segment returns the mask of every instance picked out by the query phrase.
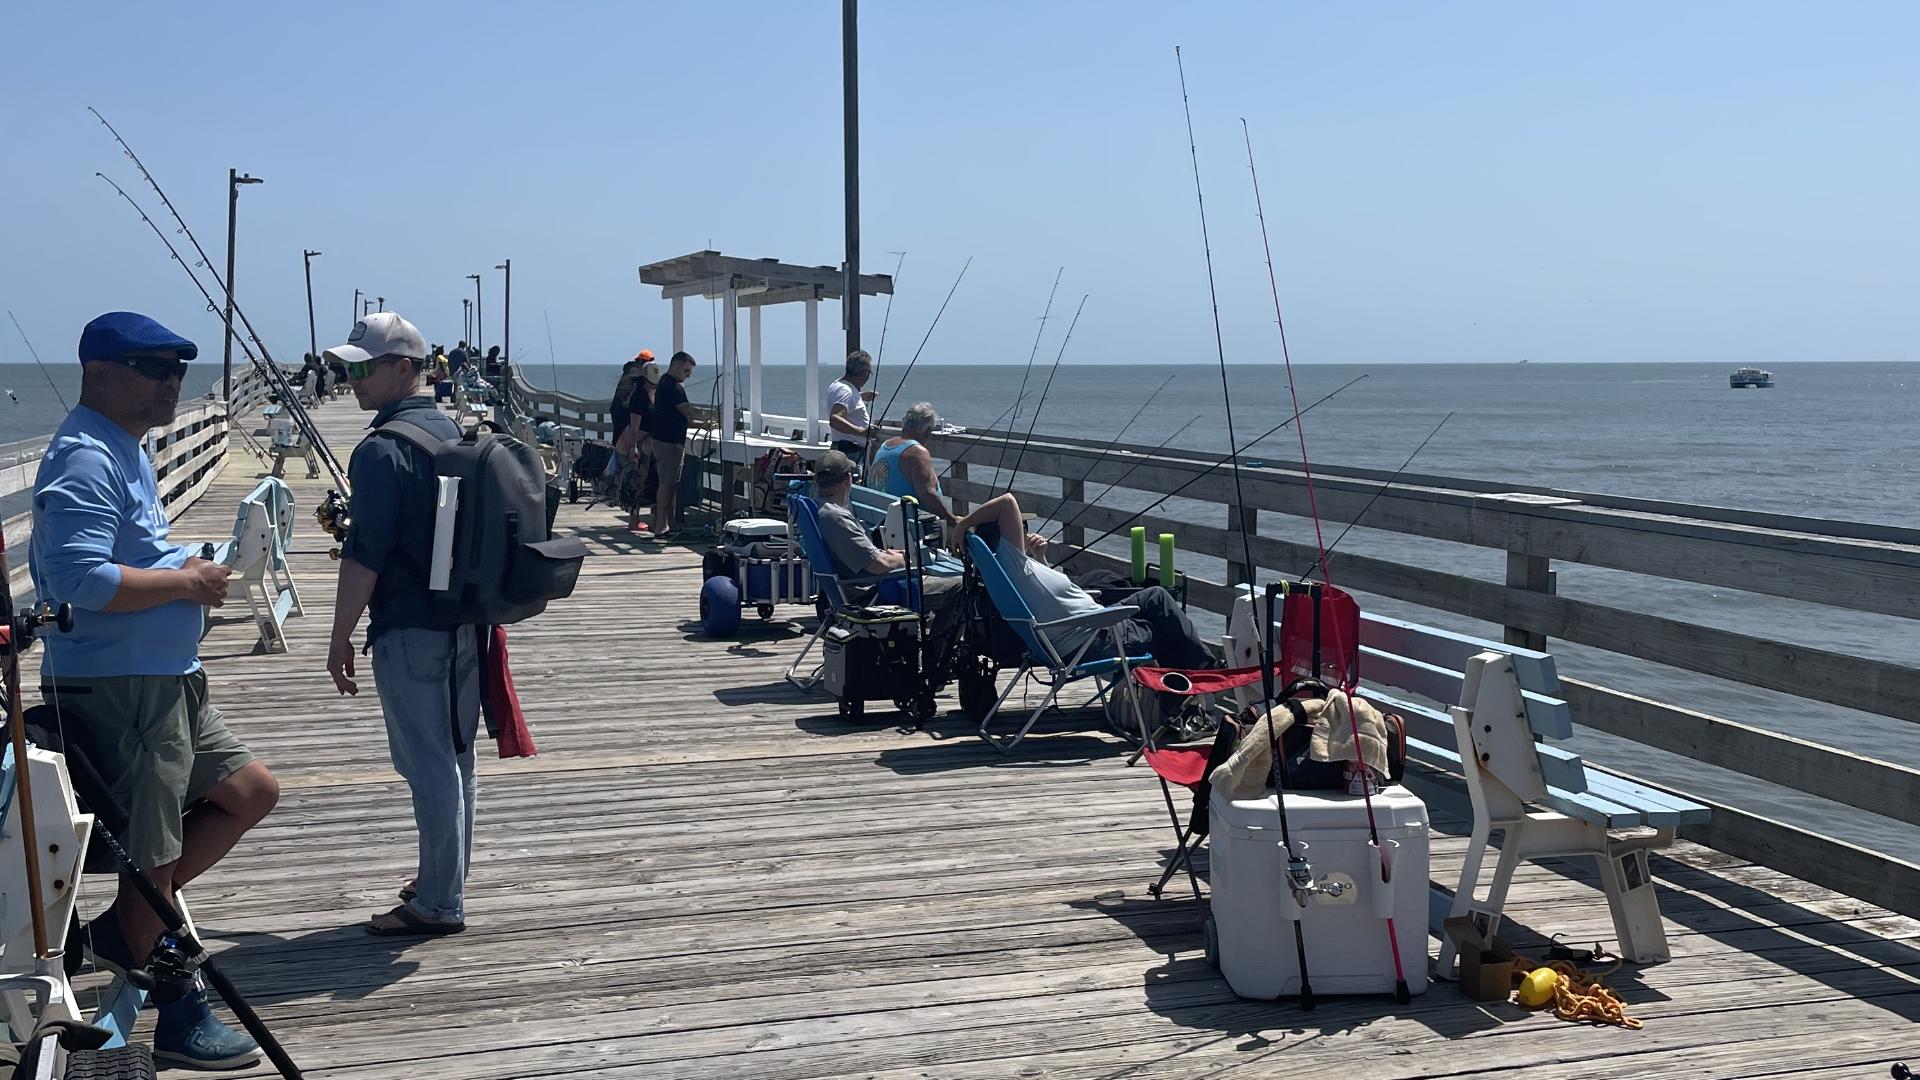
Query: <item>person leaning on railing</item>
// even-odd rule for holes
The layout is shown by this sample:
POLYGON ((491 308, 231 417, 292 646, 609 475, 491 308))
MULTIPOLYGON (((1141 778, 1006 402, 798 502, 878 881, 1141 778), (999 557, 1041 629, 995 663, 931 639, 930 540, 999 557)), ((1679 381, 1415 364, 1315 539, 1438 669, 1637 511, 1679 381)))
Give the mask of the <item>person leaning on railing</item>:
MULTIPOLYGON (((208 870, 273 809, 280 793, 276 779, 230 731, 214 704, 198 654, 207 608, 223 604, 231 568, 190 556, 188 548, 172 543, 152 464, 140 446, 148 431, 173 423, 187 365, 198 347, 144 315, 116 311, 90 321, 80 337, 81 399, 51 438, 35 479, 29 565, 38 597, 75 608, 73 631, 43 636, 42 690, 69 741, 88 757, 129 815, 122 845, 162 891, 175 891, 208 870)), ((235 1068, 259 1056, 255 1041, 227 1027, 212 1012, 202 989, 160 1007, 153 1048, 160 1060, 201 1068, 235 1068)), ((145 963, 164 925, 125 880, 113 904, 86 927, 86 953, 120 975, 145 963)))

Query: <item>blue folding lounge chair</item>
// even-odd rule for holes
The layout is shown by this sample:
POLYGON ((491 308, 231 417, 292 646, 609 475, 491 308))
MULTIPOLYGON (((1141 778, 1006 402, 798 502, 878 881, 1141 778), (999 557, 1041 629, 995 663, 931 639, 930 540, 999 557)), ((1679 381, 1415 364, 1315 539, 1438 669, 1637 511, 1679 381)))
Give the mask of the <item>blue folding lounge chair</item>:
POLYGON ((785 673, 786 679, 801 689, 812 690, 820 680, 819 666, 803 677, 797 674, 802 664, 848 604, 843 587, 874 585, 899 581, 915 609, 919 607, 906 570, 897 570, 884 575, 843 576, 835 564, 820 532, 818 522, 819 504, 813 497, 790 493, 787 501, 790 515, 800 539, 802 549, 810 565, 818 594, 825 606, 819 625, 785 673))
POLYGON ((1044 712, 1054 704, 1062 688, 1075 681, 1117 673, 1117 680, 1103 681, 1087 706, 1102 702, 1114 682, 1126 684, 1132 666, 1153 663, 1151 655, 1126 655, 1088 660, 1085 655, 1095 639, 1093 634, 1069 657, 1063 656, 1054 639, 1063 632, 1082 629, 1097 631, 1130 619, 1138 609, 1129 605, 1110 606, 1078 616, 1045 622, 1038 621, 983 539, 970 535, 967 540, 973 563, 998 614, 1010 624, 1028 648, 1019 671, 982 721, 978 734, 1003 753, 1009 753, 1023 740, 1044 712), (989 727, 1002 706, 1025 677, 1030 677, 1048 688, 1045 697, 1011 740, 994 736, 989 727))

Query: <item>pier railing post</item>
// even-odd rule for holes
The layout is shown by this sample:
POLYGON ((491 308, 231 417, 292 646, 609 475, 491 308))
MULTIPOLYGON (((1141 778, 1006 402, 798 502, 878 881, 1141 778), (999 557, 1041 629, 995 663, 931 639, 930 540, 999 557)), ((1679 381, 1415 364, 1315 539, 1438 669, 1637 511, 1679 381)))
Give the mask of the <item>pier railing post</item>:
MULTIPOLYGON (((1552 595, 1556 592, 1556 576, 1547 557, 1508 551, 1506 567, 1506 584, 1511 587, 1552 595)), ((1548 644, 1545 635, 1506 625, 1503 638, 1506 644, 1535 651, 1545 651, 1548 644)))
MULTIPOLYGON (((1076 503, 1084 503, 1086 497, 1084 480, 1066 480, 1062 479, 1062 499, 1067 502, 1076 503)), ((1075 550, 1085 545, 1084 527, 1075 524, 1061 530, 1061 541, 1075 550)), ((1068 518, 1072 518, 1079 511, 1062 508, 1060 513, 1068 518)))
MULTIPOLYGON (((1237 536, 1244 529, 1245 534, 1254 535, 1258 534, 1258 509, 1244 509, 1236 504, 1228 504, 1227 530, 1237 536)), ((1230 587, 1243 583, 1256 584, 1254 568, 1233 559, 1230 554, 1227 565, 1227 582, 1230 587)), ((1229 544, 1229 552, 1239 551, 1238 544, 1229 544)))
MULTIPOLYGON (((964 461, 956 461, 950 464, 948 471, 949 478, 954 481, 956 486, 966 484, 968 480, 968 464, 964 461)), ((970 511, 970 506, 964 496, 955 495, 950 500, 952 510, 957 515, 964 515, 970 511)))

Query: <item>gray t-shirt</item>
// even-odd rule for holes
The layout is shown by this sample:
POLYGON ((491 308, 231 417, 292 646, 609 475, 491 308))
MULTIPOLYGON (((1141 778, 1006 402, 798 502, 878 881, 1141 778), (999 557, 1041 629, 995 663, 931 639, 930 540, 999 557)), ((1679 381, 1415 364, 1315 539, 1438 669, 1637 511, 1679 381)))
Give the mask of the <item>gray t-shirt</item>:
POLYGON ((848 508, 827 501, 821 504, 817 518, 820 531, 836 568, 845 576, 863 576, 869 573, 868 569, 880 553, 865 530, 848 508))
MULTIPOLYGON (((1102 605, 1063 573, 1023 553, 1002 536, 995 551, 996 558, 1038 622, 1047 622, 1100 610, 1102 605)), ((1097 631, 1080 629, 1052 637, 1053 645, 1067 660, 1097 631)))

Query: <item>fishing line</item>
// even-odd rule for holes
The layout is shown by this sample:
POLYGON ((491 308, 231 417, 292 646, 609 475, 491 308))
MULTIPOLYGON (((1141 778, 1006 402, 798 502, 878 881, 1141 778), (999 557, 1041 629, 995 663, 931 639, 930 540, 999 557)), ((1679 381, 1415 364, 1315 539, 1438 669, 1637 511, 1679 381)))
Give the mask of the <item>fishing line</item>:
POLYGON ((22 340, 25 344, 48 384, 61 404, 63 411, 68 411, 69 407, 46 366, 41 359, 13 311, 9 310, 8 315, 22 340))
MULTIPOLYGON (((1214 272, 1189 101, 1179 46, 1175 50, 1199 216, 1229 446, 1236 445, 1229 376, 1225 357, 1214 272)), ((1245 566, 1250 588, 1258 573, 1251 554, 1249 523, 1257 512, 1247 507, 1243 491, 1238 452, 1230 456, 1234 495, 1245 566)), ((1287 836, 1286 786, 1284 782, 1284 761, 1273 726, 1271 693, 1263 700, 1276 763, 1274 774, 1276 810, 1281 824, 1283 842, 1291 859, 1297 856, 1287 836)), ((1314 1003, 1304 945, 1302 919, 1294 918, 1292 922, 1300 980, 1300 1002, 1302 1009, 1313 1009, 1314 1003)), ((1272 689, 1273 640, 1270 618, 1261 640, 1260 662, 1263 672, 1263 694, 1272 689)), ((1269 587, 1266 600, 1270 612, 1274 602, 1274 591, 1269 587)), ((1299 421, 1298 409, 1292 419, 1299 421)))
MULTIPOLYGON (((1117 478, 1092 499, 1085 502, 1080 510, 1058 527, 1052 536, 1048 538, 1050 543, 1061 535, 1109 494, 1117 488, 1141 466, 1153 458, 1151 453, 1141 455, 1117 478)), ((1197 413, 1153 447, 1153 451, 1163 449, 1176 438, 1201 419, 1204 414, 1197 413)), ((1094 471, 1090 467, 1087 476, 1094 471)), ((1096 459, 1095 466, 1099 464, 1100 459, 1096 459)))
POLYGON ((969 256, 954 281, 948 293, 937 311, 899 384, 894 389, 880 413, 872 418, 873 427, 878 427, 910 377, 920 357, 958 287, 970 266, 973 257, 969 256))
MULTIPOLYGON (((1181 493, 1241 453, 1252 448, 1283 429, 1295 423, 1299 417, 1289 417, 1264 433, 1216 460, 1169 492, 1092 541, 1079 547, 1074 553, 1059 561, 1065 561, 1091 549, 1095 545, 1181 493)), ((1362 374, 1301 410, 1301 415, 1308 413, 1369 376, 1362 374)), ((1136 464, 1147 464, 1148 459, 1136 464)))
POLYGON ((875 355, 873 376, 877 387, 880 361, 884 358, 884 353, 893 302, 906 252, 889 252, 897 255, 896 268, 891 280, 892 286, 888 294, 880 339, 875 355))
POLYGON ((543 321, 545 325, 546 335, 549 346, 550 370, 550 376, 553 381, 552 389, 558 393, 561 389, 558 384, 557 363, 551 331, 550 315, 547 309, 543 308, 543 321))
MULTIPOLYGON (((199 257, 199 263, 218 286, 259 352, 257 356, 243 345, 243 351, 280 396, 289 416, 310 440, 342 492, 350 487, 337 459, 300 403, 287 378, 272 359, 270 351, 233 295, 229 286, 219 275, 203 247, 151 173, 126 141, 98 110, 89 106, 89 110, 103 124, 149 185, 161 199, 182 234, 186 236, 199 257)), ((140 210, 142 218, 163 241, 206 298, 211 309, 219 314, 219 307, 172 244, 144 212, 140 210)), ((114 186, 138 212, 138 204, 103 173, 95 173, 114 186)), ((229 332, 233 330, 232 321, 220 313, 221 322, 229 332)))
POLYGON ((1450 410, 1394 472, 1336 537, 1332 544, 1327 545, 1320 557, 1298 576, 1304 580, 1318 568, 1325 581, 1326 565, 1330 556, 1344 538, 1406 469, 1455 413, 1450 410))
POLYGON ((1004 490, 1011 492, 1027 448, 1031 441, 1040 412, 1043 408, 1051 387, 1088 296, 1084 293, 1063 340, 1034 411, 1030 418, 1028 428, 1012 470, 1005 483, 1004 490))
MULTIPOLYGON (((1284 326, 1284 318, 1277 289, 1277 280, 1247 120, 1242 116, 1243 135, 1270 285, 1270 290, 1290 396, 1297 419, 1299 412, 1298 396, 1284 326)), ((1391 870, 1386 851, 1380 844, 1372 798, 1372 775, 1361 751, 1362 744, 1358 724, 1358 709, 1348 708, 1354 750, 1361 759, 1358 764, 1371 844, 1379 861, 1380 871, 1379 887, 1390 888, 1391 870)), ((1296 424, 1302 467, 1323 579, 1329 589, 1333 587, 1307 450, 1304 424, 1296 424)), ((1395 996, 1399 1004, 1410 1002, 1410 992, 1398 943, 1397 926, 1390 913, 1385 921, 1396 981, 1395 996)), ((1315 678, 1319 676, 1318 653, 1321 595, 1309 589, 1309 598, 1314 605, 1315 678)), ((1271 635, 1272 593, 1270 589, 1268 634, 1271 635)), ((1352 684, 1340 687, 1349 694, 1356 688, 1352 684)), ((1269 732, 1272 727, 1269 711, 1269 732)))
MULTIPOLYGON (((279 395, 296 427, 321 453, 321 459, 341 491, 346 492, 349 486, 346 477, 319 434, 311 419, 288 382, 270 360, 263 362, 248 343, 247 338, 235 331, 233 338, 257 372, 267 372, 266 381, 279 395)), ((172 242, 153 220, 123 188, 102 172, 95 175, 111 186, 134 210, 166 247, 174 261, 180 265, 203 298, 208 308, 230 332, 233 325, 221 317, 220 307, 172 242)), ((230 403, 224 403, 229 411, 227 418, 229 430, 238 428, 230 403)))
POLYGON ((1050 318, 1050 314, 1064 270, 1063 265, 1057 272, 1041 317, 1029 358, 1025 365, 1013 407, 1012 423, 1017 426, 1019 408, 1023 402, 1031 371, 1037 355, 1037 351, 1043 337, 1045 326, 1050 318))

